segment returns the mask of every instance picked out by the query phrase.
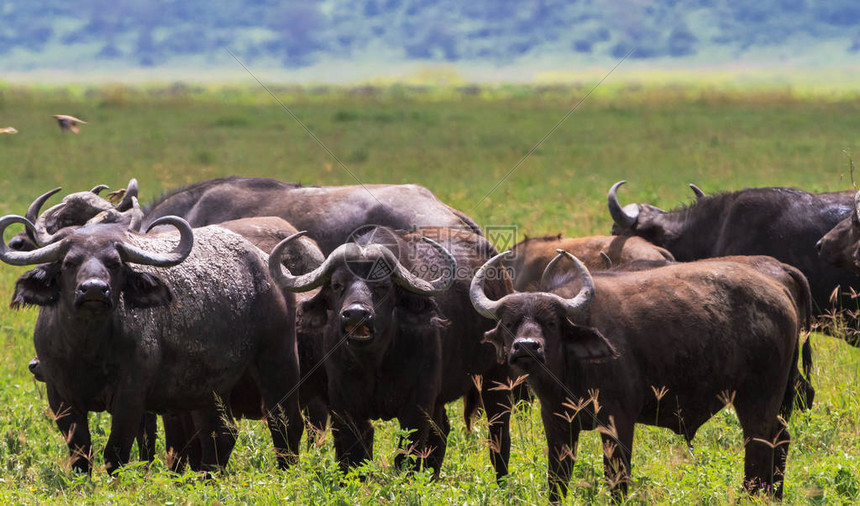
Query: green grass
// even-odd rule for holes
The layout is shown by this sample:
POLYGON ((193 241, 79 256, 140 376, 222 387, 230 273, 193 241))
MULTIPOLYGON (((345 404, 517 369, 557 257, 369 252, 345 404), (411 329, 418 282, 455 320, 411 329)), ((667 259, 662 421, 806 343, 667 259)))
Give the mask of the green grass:
MULTIPOLYGON (((589 89, 585 88, 502 86, 484 89, 387 87, 383 89, 279 88, 273 91, 348 169, 330 156, 266 92, 236 87, 215 89, 176 85, 165 88, 126 87, 42 89, 0 86, 0 127, 15 126, 20 134, 0 136, 0 214, 23 214, 34 197, 60 184, 67 192, 86 190, 100 183, 122 188, 131 176, 139 179, 143 203, 169 188, 206 178, 240 174, 327 185, 363 183, 419 183, 485 225, 516 225, 522 233, 604 234, 611 227, 604 198, 610 185, 621 178, 630 182, 620 193, 622 202, 644 201, 666 208, 693 199, 687 183, 694 182, 708 192, 766 185, 790 185, 817 192, 851 188, 846 151, 859 149, 860 98, 809 98, 783 91, 726 92, 709 89, 615 87, 591 97, 492 193, 492 189, 589 89), (80 135, 62 135, 50 115, 71 114, 88 121, 80 135)), ((34 383, 25 365, 33 355, 32 334, 36 311, 0 311, 0 503, 78 502, 215 503, 299 501, 305 503, 429 503, 531 504, 545 501, 546 448, 537 406, 520 405, 514 417, 511 475, 505 488, 496 486, 486 453, 484 427, 466 434, 459 402, 448 406, 453 426, 441 479, 433 484, 425 474, 408 475, 393 469, 397 424, 378 423, 375 461, 344 478, 337 469, 330 440, 301 454, 300 464, 285 473, 276 470, 267 429, 258 421, 241 421, 239 441, 227 470, 214 483, 200 481, 194 474, 174 475, 164 469, 162 440, 158 441, 160 460, 148 469, 132 465, 115 479, 97 470, 91 478, 72 475, 66 465, 66 447, 48 412, 43 385, 34 383)), ((814 410, 793 415, 785 503, 839 503, 860 501, 860 395, 857 388, 860 352, 837 340, 816 334, 814 380, 818 393, 814 410)), ((741 487, 743 460, 741 431, 734 413, 724 410, 703 427, 695 440, 695 457, 688 456, 683 439, 664 430, 640 426, 636 433, 631 503, 746 503, 741 487)), ((608 502, 597 432, 584 433, 569 502, 608 502)), ((10 300, 15 279, 25 268, 0 267, 0 300, 10 300)), ((96 448, 104 448, 110 417, 104 414, 91 417, 96 448)))

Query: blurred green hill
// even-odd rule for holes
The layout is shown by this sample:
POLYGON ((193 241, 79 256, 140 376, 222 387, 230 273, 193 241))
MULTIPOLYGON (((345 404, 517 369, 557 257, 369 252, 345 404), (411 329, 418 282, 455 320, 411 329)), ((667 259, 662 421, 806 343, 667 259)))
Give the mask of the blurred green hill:
POLYGON ((24 71, 48 68, 68 69, 79 67, 215 66, 225 63, 225 47, 247 62, 295 68, 331 60, 363 59, 389 61, 460 62, 478 61, 500 65, 541 57, 575 57, 598 63, 617 59, 635 47, 632 58, 694 58, 699 62, 726 60, 778 47, 791 56, 815 50, 817 59, 850 59, 860 48, 860 2, 845 0, 818 2, 810 0, 667 0, 656 2, 641 0, 470 0, 466 2, 447 0, 239 0, 79 0, 72 2, 53 0, 0 0, 0 70, 24 71))

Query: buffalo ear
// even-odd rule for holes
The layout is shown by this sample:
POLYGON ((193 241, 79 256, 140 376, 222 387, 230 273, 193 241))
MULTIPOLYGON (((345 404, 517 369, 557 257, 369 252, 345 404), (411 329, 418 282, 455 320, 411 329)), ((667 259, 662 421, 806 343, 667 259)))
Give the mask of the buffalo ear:
POLYGON ((126 282, 123 288, 124 300, 129 307, 140 308, 158 307, 169 304, 174 299, 171 290, 156 276, 148 273, 138 272, 126 267, 126 282))
POLYGON ((327 322, 328 303, 323 289, 312 297, 301 302, 298 309, 296 318, 299 328, 308 330, 325 326, 327 322))
POLYGON ((619 355, 616 349, 602 333, 596 328, 577 325, 568 320, 563 326, 562 336, 564 351, 569 354, 578 359, 599 362, 604 360, 617 358, 619 355))
POLYGON ((504 364, 506 359, 506 352, 503 339, 502 340, 500 327, 501 323, 498 323, 494 328, 484 333, 482 343, 489 343, 494 346, 496 353, 497 360, 499 364, 504 364))
POLYGON ((48 306, 56 303, 60 295, 59 280, 61 269, 59 262, 41 265, 25 273, 17 280, 10 305, 11 309, 19 309, 28 305, 48 306))

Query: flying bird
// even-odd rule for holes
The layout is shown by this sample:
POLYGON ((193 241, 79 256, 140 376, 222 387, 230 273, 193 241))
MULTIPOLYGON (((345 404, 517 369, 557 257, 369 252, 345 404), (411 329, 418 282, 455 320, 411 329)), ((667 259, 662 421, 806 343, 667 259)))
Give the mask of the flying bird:
POLYGON ((57 120, 62 131, 65 132, 70 130, 75 133, 79 133, 78 124, 87 124, 87 122, 81 120, 75 117, 67 115, 54 115, 53 117, 57 120))
POLYGON ((9 127, 0 128, 0 134, 15 134, 19 132, 13 127, 9 126, 9 127))

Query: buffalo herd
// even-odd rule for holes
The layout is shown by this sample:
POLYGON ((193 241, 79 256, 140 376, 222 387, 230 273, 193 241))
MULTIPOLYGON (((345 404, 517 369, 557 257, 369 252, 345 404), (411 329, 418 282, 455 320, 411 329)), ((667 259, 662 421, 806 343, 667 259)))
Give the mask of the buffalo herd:
POLYGON ((139 205, 137 180, 103 198, 104 185, 65 196, 60 204, 41 210, 59 188, 35 198, 25 214, 0 217, 0 235, 16 223, 24 229, 0 246, 0 260, 13 266, 35 265, 16 281, 10 307, 39 306, 30 371, 46 384, 48 401, 77 471, 89 472, 95 460, 86 413, 107 410, 112 419, 103 461, 109 474, 128 462, 136 438, 142 460, 155 456, 156 416, 162 416, 168 462, 174 470, 218 471, 227 463, 236 441, 234 417, 264 419, 269 427, 279 468, 297 461, 302 432, 313 436, 331 426, 336 457, 343 471, 373 458, 374 420, 396 419, 404 431, 395 463, 398 468, 426 467, 439 476, 450 426, 444 405, 462 397, 467 428, 479 409, 487 415, 490 460, 499 481, 509 473, 511 411, 514 401, 538 398, 547 442, 549 499, 556 502, 568 491, 580 430, 599 430, 602 439, 605 477, 616 499, 625 496, 629 485, 635 424, 667 427, 691 443, 699 427, 728 404, 734 406, 745 439, 744 489, 781 499, 790 439, 787 422, 794 408, 812 408, 812 347, 807 335, 821 315, 833 315, 860 286, 860 192, 816 193, 773 187, 709 194, 692 185, 696 201, 669 211, 646 204, 619 204, 617 182, 607 193, 613 235, 579 238, 552 236, 527 239, 500 254, 475 221, 417 185, 304 186, 265 178, 233 177, 198 182, 139 205))

